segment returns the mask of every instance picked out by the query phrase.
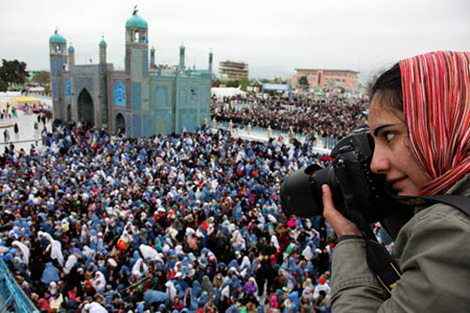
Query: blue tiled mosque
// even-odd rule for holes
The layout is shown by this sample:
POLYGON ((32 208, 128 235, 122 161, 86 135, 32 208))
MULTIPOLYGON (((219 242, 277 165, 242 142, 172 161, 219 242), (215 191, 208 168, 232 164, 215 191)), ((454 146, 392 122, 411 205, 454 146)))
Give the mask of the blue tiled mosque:
POLYGON ((73 46, 67 47, 67 40, 56 31, 49 39, 52 93, 54 117, 60 120, 72 120, 90 123, 99 128, 104 128, 113 133, 124 133, 130 137, 150 136, 158 134, 181 133, 183 129, 193 131, 210 119, 210 97, 212 62, 212 53, 209 54, 209 65, 207 70, 190 69, 185 66, 185 47, 181 46, 178 66, 155 66, 155 48, 151 48, 149 61, 148 23, 134 11, 132 17, 127 20, 125 27, 125 70, 115 70, 112 64, 106 62, 107 45, 103 38, 99 44, 99 64, 75 65, 75 51, 73 46))

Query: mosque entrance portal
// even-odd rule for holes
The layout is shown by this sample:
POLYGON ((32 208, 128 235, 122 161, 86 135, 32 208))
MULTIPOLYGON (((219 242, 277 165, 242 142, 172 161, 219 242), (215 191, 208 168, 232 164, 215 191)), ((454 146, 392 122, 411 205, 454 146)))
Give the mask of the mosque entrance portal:
POLYGON ((115 122, 116 128, 116 134, 125 134, 126 130, 125 120, 124 116, 120 113, 118 113, 116 117, 116 124, 115 122))
POLYGON ((92 98, 88 91, 85 89, 83 89, 80 94, 78 98, 78 119, 79 121, 88 123, 92 125, 94 125, 94 107, 92 98))

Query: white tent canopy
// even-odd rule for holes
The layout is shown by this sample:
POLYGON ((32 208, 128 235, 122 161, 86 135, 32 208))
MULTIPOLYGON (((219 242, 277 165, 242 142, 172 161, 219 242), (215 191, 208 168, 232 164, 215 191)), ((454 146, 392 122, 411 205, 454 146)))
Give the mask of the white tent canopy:
POLYGON ((211 96, 215 96, 214 95, 218 98, 229 97, 231 97, 239 95, 246 95, 246 92, 243 91, 239 88, 228 87, 226 88, 218 87, 215 87, 211 88, 211 96))

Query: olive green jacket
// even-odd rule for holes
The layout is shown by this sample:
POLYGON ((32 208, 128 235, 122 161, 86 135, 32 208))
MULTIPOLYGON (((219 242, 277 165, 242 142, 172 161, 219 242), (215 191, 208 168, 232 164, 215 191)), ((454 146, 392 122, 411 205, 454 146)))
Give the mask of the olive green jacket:
MULTIPOLYGON (((448 205, 438 203, 416 211, 415 215, 402 227, 397 236, 392 256, 397 260, 402 272, 402 276, 393 290, 390 297, 370 271, 366 262, 365 249, 365 243, 363 239, 347 239, 339 243, 334 250, 332 274, 332 303, 333 313, 374 312, 411 312, 415 313, 422 312, 428 313, 437 312, 470 312, 470 217, 458 209, 448 205)), ((448 193, 470 196, 470 177, 468 176, 454 186, 448 193)))

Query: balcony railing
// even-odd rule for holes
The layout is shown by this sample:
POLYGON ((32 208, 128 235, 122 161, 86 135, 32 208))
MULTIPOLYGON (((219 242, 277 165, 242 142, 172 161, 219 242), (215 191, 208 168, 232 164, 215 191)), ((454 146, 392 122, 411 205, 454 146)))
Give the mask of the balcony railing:
POLYGON ((2 256, 0 258, 0 312, 6 312, 29 313, 27 312, 39 313, 40 311, 34 306, 32 302, 16 282, 4 261, 2 256))

